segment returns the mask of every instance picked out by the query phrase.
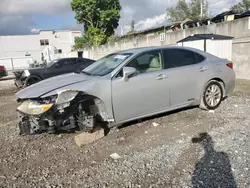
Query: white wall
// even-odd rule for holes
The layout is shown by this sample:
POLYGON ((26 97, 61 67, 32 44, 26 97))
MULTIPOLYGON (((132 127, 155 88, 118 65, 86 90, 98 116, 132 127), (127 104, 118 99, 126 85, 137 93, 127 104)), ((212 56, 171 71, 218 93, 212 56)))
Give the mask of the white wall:
POLYGON ((0 65, 4 65, 8 71, 14 70, 21 69, 29 68, 29 65, 33 63, 33 58, 31 57, 16 57, 14 58, 4 58, 0 59, 0 65))
POLYGON ((8 58, 21 57, 25 56, 26 52, 30 54, 33 59, 39 62, 41 62, 41 56, 42 52, 46 46, 41 46, 40 44, 40 40, 44 39, 48 39, 49 41, 49 45, 50 45, 62 50, 63 55, 71 52, 72 48, 74 44, 74 38, 77 37, 81 36, 81 31, 75 31, 64 30, 60 31, 42 31, 37 35, 33 35, 11 36, 0 36, 0 58, 8 58))
POLYGON ((13 68, 14 70, 21 69, 29 68, 29 65, 33 63, 33 61, 32 57, 21 57, 19 58, 12 58, 13 64, 13 68))
MULTIPOLYGON (((232 60, 232 40, 206 40, 206 52, 212 54, 221 58, 225 58, 229 60, 232 60)), ((198 49, 204 51, 204 40, 199 40, 197 41, 191 41, 180 43, 178 43, 178 46, 190 47, 198 49)))
POLYGON ((204 40, 200 40, 196 41, 191 41, 180 43, 178 43, 178 46, 182 46, 183 45, 185 47, 189 47, 198 49, 204 51, 204 40))
POLYGON ((212 54, 221 58, 225 58, 229 60, 232 60, 232 40, 207 40, 207 52, 212 54))

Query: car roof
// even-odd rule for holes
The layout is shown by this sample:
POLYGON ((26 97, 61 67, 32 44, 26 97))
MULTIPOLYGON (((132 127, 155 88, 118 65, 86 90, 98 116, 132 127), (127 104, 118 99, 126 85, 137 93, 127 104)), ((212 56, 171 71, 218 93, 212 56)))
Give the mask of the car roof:
POLYGON ((205 52, 201 50, 195 48, 179 46, 151 46, 149 47, 145 47, 129 49, 128 50, 120 51, 119 51, 112 54, 122 54, 127 53, 138 54, 149 51, 153 50, 170 49, 183 49, 187 50, 192 51, 201 55, 207 58, 207 59, 214 60, 222 59, 218 57, 207 52, 205 52))
POLYGON ((117 52, 118 53, 131 53, 135 54, 148 51, 160 49, 183 49, 190 50, 196 52, 201 53, 205 55, 209 55, 207 53, 198 49, 188 47, 176 46, 149 46, 151 47, 146 47, 136 48, 125 50, 117 52))
POLYGON ((191 35, 177 42, 178 43, 191 41, 202 40, 206 39, 215 40, 230 40, 234 38, 234 37, 222 35, 212 34, 194 34, 192 35, 191 35))

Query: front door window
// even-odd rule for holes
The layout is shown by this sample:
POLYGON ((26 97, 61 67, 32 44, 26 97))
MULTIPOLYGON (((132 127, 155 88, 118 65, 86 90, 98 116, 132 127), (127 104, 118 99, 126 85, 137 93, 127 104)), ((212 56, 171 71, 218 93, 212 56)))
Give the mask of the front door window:
POLYGON ((131 61, 127 66, 132 67, 133 67, 137 70, 138 74, 152 72, 158 71, 162 70, 162 63, 161 52, 159 51, 151 51, 153 52, 148 52, 139 56, 131 61))

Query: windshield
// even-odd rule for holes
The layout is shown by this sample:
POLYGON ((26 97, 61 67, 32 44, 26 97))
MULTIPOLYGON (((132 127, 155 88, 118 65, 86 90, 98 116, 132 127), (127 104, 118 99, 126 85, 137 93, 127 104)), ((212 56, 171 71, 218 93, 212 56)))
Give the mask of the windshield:
POLYGON ((54 64, 58 62, 58 59, 57 59, 55 60, 54 60, 50 62, 47 63, 47 67, 50 67, 54 64))
POLYGON ((116 53, 118 54, 111 54, 102 58, 98 60, 94 63, 83 70, 83 73, 88 75, 97 76, 102 76, 106 75, 110 73, 115 69, 123 62, 132 55, 132 53, 128 53, 120 54, 116 53))

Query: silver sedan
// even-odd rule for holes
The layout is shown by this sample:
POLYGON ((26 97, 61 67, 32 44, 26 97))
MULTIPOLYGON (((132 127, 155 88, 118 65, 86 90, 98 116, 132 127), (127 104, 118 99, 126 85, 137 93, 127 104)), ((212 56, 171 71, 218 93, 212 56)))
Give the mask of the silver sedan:
POLYGON ((80 73, 75 73, 54 77, 31 86, 17 93, 17 98, 21 105, 16 109, 21 113, 20 134, 32 134, 47 131, 52 133, 59 130, 76 129, 83 131, 91 131, 99 126, 111 126, 169 111, 191 106, 199 106, 203 109, 208 110, 213 110, 219 107, 222 101, 228 94, 232 92, 235 86, 235 75, 232 62, 217 57, 196 49, 179 47, 147 47, 127 50, 107 55, 85 69, 80 73))

